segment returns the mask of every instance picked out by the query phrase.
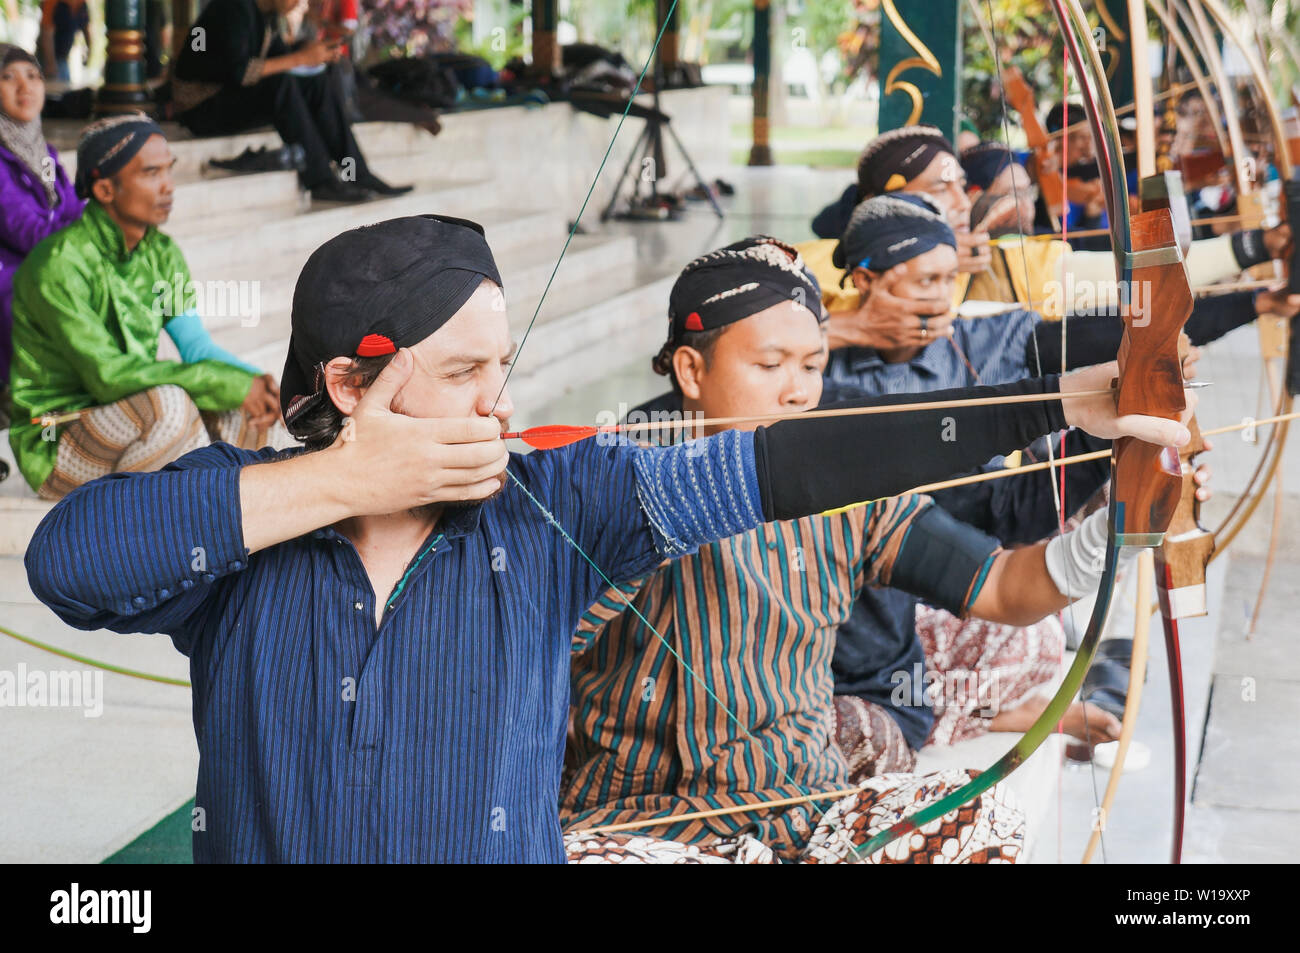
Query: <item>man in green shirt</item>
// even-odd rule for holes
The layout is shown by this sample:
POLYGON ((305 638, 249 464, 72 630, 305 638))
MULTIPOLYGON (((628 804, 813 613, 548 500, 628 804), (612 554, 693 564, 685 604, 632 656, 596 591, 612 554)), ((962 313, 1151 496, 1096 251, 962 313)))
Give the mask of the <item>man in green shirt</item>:
POLYGON ((172 212, 174 159, 159 127, 143 115, 122 115, 88 126, 78 145, 77 190, 89 200, 82 218, 38 244, 15 275, 12 384, 15 413, 9 439, 20 469, 30 486, 46 499, 58 499, 84 483, 111 472, 155 470, 213 439, 255 449, 272 440, 271 428, 280 417, 276 380, 217 347, 203 330, 186 261, 174 241, 157 230, 172 212), (166 329, 182 360, 159 360, 160 333, 166 329))

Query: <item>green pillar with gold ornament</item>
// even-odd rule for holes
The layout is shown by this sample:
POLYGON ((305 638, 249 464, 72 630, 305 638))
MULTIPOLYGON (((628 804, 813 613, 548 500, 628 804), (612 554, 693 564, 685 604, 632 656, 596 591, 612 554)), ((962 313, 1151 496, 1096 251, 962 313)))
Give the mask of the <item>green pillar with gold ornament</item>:
POLYGON ((878 71, 880 90, 879 132, 919 123, 935 125, 954 142, 960 120, 961 60, 961 12, 967 5, 954 0, 880 0, 881 34, 878 71))
POLYGON ((532 0, 532 38, 533 66, 535 71, 544 75, 553 75, 558 72, 561 66, 557 35, 557 0, 532 0))
POLYGON ((656 22, 663 25, 663 36, 658 49, 659 63, 662 69, 662 73, 671 83, 675 77, 679 62, 679 16, 680 0, 676 3, 671 0, 656 0, 656 22))
MULTIPOLYGON (((1100 54, 1114 104, 1118 107, 1126 106, 1134 101, 1133 57, 1131 51, 1132 42, 1128 0, 1100 0, 1096 5, 1098 24, 1093 31, 1093 41, 1100 54)), ((1148 78, 1143 78, 1143 82, 1149 82, 1148 78)))
POLYGON ((769 90, 769 81, 771 69, 771 31, 770 0, 754 0, 754 24, 752 49, 753 63, 752 101, 753 105, 752 132, 752 142, 748 166, 769 166, 774 164, 770 143, 769 114, 770 97, 769 90))
POLYGON ((104 81, 97 94, 96 111, 99 115, 135 111, 151 111, 153 103, 145 84, 145 67, 144 0, 106 0, 104 10, 107 39, 107 51, 104 72, 104 81))

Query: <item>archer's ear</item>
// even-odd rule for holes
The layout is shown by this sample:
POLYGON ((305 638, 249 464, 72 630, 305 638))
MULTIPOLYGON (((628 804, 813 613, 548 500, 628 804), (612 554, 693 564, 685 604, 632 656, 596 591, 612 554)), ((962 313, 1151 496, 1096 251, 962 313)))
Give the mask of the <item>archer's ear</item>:
POLYGON ((861 295, 865 295, 869 294, 874 277, 870 272, 863 268, 858 267, 851 272, 850 278, 855 288, 861 295))
POLYGON ((348 358, 341 356, 333 359, 325 365, 325 385, 329 398, 340 412, 345 416, 351 415, 364 392, 355 382, 355 377, 347 373, 353 362, 348 358))
POLYGON ((696 349, 686 346, 677 347, 672 358, 673 372, 684 397, 691 400, 699 400, 702 389, 701 383, 706 367, 704 356, 696 349))

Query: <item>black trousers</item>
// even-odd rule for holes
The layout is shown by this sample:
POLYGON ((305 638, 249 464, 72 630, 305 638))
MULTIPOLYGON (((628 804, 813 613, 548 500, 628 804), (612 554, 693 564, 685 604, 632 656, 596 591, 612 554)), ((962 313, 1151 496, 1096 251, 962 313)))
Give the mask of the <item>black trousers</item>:
POLYGON ((331 68, 313 76, 299 76, 286 72, 267 77, 250 86, 227 87, 194 108, 177 116, 179 122, 197 136, 229 135, 267 124, 273 125, 285 143, 301 145, 306 155, 306 166, 302 173, 303 185, 310 189, 333 179, 331 160, 337 162, 346 180, 359 181, 369 173, 351 129, 337 80, 331 68))

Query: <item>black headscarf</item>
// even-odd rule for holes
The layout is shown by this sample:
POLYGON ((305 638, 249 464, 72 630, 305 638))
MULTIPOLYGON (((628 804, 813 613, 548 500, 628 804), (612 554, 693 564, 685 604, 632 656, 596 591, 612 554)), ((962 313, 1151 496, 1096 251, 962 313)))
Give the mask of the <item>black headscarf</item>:
POLYGON ((854 268, 861 267, 880 272, 912 259, 941 244, 946 244, 956 248, 956 236, 935 205, 926 197, 911 192, 872 197, 856 206, 843 237, 833 252, 832 263, 845 271, 845 279, 854 268))
POLYGON ((1065 119, 1066 105, 1058 103, 1050 109, 1045 118, 1044 125, 1047 132, 1053 134, 1061 131, 1066 124, 1072 126, 1087 121, 1087 113, 1082 105, 1075 103, 1068 104, 1068 123, 1065 119))
POLYGON ((858 165, 858 200, 900 190, 927 168, 936 156, 946 154, 956 157, 953 147, 936 126, 917 125, 898 128, 880 135, 867 145, 860 157, 858 165))
POLYGON ((287 427, 294 434, 294 419, 319 400, 324 392, 320 366, 338 356, 368 357, 390 354, 423 341, 457 313, 485 278, 504 288, 481 225, 467 220, 429 214, 390 220, 344 232, 319 247, 306 262, 296 284, 292 308, 290 345, 281 384, 281 402, 287 427))
POLYGON ((993 142, 982 142, 962 152, 960 159, 968 184, 982 190, 987 189, 998 176, 1007 168, 1018 161, 1014 153, 1004 144, 993 142))
POLYGON ((770 236, 753 236, 697 258, 685 267, 672 288, 669 301, 670 343, 679 342, 684 333, 713 330, 750 316, 775 304, 790 302, 803 306, 820 321, 825 320, 819 284, 794 247, 770 236))

